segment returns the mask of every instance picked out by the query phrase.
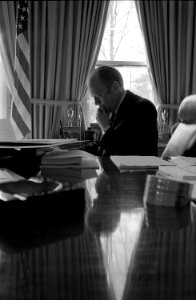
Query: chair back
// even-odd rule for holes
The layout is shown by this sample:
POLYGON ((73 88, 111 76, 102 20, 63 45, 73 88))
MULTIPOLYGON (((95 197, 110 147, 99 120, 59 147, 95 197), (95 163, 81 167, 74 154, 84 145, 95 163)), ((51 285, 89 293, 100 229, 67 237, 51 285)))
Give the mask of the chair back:
POLYGON ((192 150, 191 152, 191 148, 193 149, 196 142, 196 124, 188 124, 180 123, 172 135, 164 151, 163 150, 162 158, 164 159, 167 157, 182 155, 182 156, 186 154, 186 156, 196 156, 192 150))
POLYGON ((178 116, 181 121, 176 128, 171 137, 162 155, 163 158, 170 156, 180 155, 189 156, 196 156, 196 95, 190 95, 186 97, 185 97, 181 103, 179 107, 178 114, 178 116))
POLYGON ((184 123, 189 124, 196 124, 196 94, 192 94, 194 95, 190 95, 184 98, 180 105, 178 112, 179 119, 184 123))
POLYGON ((171 135, 171 129, 173 125, 178 119, 178 111, 179 105, 165 104, 160 104, 158 108, 158 129, 159 139, 162 141, 168 142, 169 139, 171 135))

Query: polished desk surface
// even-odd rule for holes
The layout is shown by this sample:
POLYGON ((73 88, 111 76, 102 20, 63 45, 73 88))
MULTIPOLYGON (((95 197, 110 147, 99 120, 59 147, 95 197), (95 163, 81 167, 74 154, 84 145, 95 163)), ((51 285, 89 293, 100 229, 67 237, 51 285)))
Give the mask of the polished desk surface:
MULTIPOLYGON (((28 231, 24 231, 24 234, 19 234, 13 243, 14 236, 0 232, 0 299, 47 299, 99 299, 103 300, 112 299, 118 300, 131 299, 179 299, 196 299, 196 208, 193 204, 181 210, 154 206, 144 207, 143 200, 143 193, 146 176, 150 171, 119 173, 112 164, 109 158, 101 159, 102 167, 98 177, 84 180, 75 180, 73 188, 85 187, 85 211, 83 221, 78 222, 73 218, 73 224, 64 227, 63 220, 63 211, 55 210, 58 205, 58 199, 54 198, 54 215, 50 221, 50 230, 43 232, 41 228, 31 235, 31 241, 28 245, 28 231), (60 215, 62 226, 56 228, 55 223, 60 215)), ((10 218, 7 210, 7 223, 5 215, 4 227, 11 223, 17 233, 17 216, 10 218)), ((74 209, 70 213, 77 212, 81 199, 71 199, 74 204, 74 209)), ((35 224, 39 213, 39 205, 37 205, 37 216, 35 209, 34 216, 35 224)), ((65 199, 64 213, 67 217, 67 207, 66 202, 70 199, 65 199)), ((47 206, 43 215, 43 221, 47 215, 47 206)), ((68 176, 64 182, 69 182, 68 176)), ((25 221, 22 226, 26 227, 25 221)), ((20 226, 20 231, 24 230, 20 226)))

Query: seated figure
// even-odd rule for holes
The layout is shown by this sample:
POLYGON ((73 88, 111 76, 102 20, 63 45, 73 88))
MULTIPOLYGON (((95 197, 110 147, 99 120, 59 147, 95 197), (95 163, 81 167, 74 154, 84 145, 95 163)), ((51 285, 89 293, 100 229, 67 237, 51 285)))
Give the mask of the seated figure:
POLYGON ((96 116, 97 124, 101 128, 102 134, 97 144, 92 147, 86 147, 85 150, 99 156, 122 155, 157 155, 158 134, 157 125, 157 111, 155 106, 151 101, 136 94, 128 90, 125 90, 122 75, 117 69, 109 66, 101 66, 91 71, 88 81, 88 85, 91 96, 94 97, 95 103, 98 107, 96 116))
POLYGON ((181 103, 178 112, 178 116, 181 122, 178 125, 173 132, 173 133, 162 155, 162 158, 170 157, 171 156, 180 155, 192 157, 196 157, 196 95, 188 95, 190 96, 185 97, 181 103))

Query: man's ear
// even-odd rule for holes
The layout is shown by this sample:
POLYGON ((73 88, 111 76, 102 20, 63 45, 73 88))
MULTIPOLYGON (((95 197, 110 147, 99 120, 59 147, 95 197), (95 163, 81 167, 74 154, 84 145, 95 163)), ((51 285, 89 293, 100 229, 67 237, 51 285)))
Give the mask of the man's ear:
POLYGON ((112 87, 113 91, 117 92, 116 91, 118 92, 120 89, 120 85, 118 81, 114 81, 112 84, 112 87))

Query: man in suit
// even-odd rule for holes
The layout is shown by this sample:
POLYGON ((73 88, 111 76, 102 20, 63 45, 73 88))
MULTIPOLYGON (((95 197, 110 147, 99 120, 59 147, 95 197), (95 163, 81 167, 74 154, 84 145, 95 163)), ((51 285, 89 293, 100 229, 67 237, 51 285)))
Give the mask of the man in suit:
POLYGON ((102 136, 98 145, 98 155, 157 155, 158 132, 157 127, 157 112, 154 104, 150 101, 135 94, 130 91, 124 89, 123 79, 119 71, 113 67, 105 66, 101 66, 92 71, 89 77, 88 84, 90 93, 94 98, 95 104, 99 106, 96 117, 97 122, 102 131, 102 136))

